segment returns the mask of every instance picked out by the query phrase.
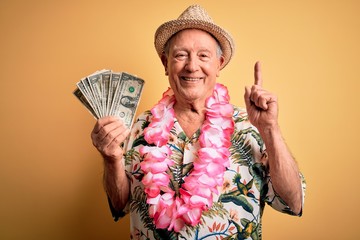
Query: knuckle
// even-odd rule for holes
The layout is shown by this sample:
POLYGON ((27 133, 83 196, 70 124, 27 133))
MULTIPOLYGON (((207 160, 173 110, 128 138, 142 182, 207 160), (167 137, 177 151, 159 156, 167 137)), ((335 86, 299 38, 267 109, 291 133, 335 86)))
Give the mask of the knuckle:
POLYGON ((116 138, 112 141, 117 145, 121 143, 119 139, 120 138, 116 138))
POLYGON ((103 127, 99 130, 98 135, 105 135, 106 133, 106 129, 107 128, 103 127))
POLYGON ((115 138, 114 134, 111 132, 109 132, 106 137, 108 140, 111 140, 115 138))

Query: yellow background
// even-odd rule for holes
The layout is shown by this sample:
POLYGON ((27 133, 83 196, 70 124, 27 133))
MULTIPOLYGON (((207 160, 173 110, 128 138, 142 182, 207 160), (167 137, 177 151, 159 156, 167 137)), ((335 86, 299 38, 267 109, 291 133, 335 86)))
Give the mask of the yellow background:
MULTIPOLYGON (((157 27, 165 21, 176 18, 193 1, 124 1, 118 0, 80 1, 2 0, 0 4, 0 111, 1 141, 0 160, 0 239, 125 239, 129 234, 127 217, 117 223, 113 223, 102 187, 102 160, 92 144, 89 136, 95 121, 72 93, 76 82, 81 78, 97 70, 106 68, 135 74, 147 80, 139 111, 150 108, 159 98, 168 85, 163 69, 153 46, 153 35, 157 27)), ((280 120, 284 136, 307 180, 308 186, 303 218, 285 216, 267 207, 264 216, 264 239, 359 239, 360 233, 356 223, 360 212, 359 205, 359 107, 360 3, 356 0, 301 0, 296 1, 278 0, 271 1, 263 0, 197 1, 205 7, 215 21, 232 33, 237 45, 235 57, 221 73, 219 81, 229 86, 233 104, 243 105, 244 86, 253 83, 253 65, 257 59, 262 61, 265 87, 279 96, 280 106, 280 120)))

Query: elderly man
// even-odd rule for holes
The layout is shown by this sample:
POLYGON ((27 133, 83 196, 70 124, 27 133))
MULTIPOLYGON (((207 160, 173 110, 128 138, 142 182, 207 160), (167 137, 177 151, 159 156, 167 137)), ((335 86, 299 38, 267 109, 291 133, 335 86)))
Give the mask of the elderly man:
POLYGON ((195 4, 185 10, 178 19, 167 22, 160 26, 155 35, 155 46, 169 80, 170 87, 155 106, 138 117, 131 130, 126 128, 122 121, 114 117, 105 117, 98 120, 92 132, 93 144, 104 157, 104 185, 115 220, 130 212, 132 237, 140 239, 213 239, 217 237, 233 239, 261 239, 261 219, 265 203, 280 211, 300 216, 302 212, 305 184, 296 164, 281 135, 277 119, 278 111, 277 97, 262 88, 261 70, 259 63, 255 63, 255 79, 253 87, 245 87, 246 111, 229 103, 229 96, 226 87, 216 82, 219 72, 230 60, 234 51, 234 45, 230 34, 215 24, 203 8, 195 4))

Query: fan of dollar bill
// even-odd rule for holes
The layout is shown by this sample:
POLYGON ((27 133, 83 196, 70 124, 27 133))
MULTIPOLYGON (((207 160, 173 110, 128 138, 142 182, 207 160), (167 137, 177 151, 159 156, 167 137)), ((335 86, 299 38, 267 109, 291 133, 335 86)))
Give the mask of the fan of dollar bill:
POLYGON ((123 72, 113 72, 110 70, 101 70, 81 79, 77 84, 77 87, 73 93, 90 112, 96 119, 106 116, 118 116, 123 120, 127 127, 131 127, 140 99, 145 81, 133 75, 123 72))

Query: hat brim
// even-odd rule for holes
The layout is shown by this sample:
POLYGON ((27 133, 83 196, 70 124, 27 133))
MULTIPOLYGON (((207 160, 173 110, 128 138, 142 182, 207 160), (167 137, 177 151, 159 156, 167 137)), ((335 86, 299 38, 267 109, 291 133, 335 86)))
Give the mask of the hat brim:
POLYGON ((231 59, 234 52, 234 44, 233 40, 231 36, 228 32, 217 25, 207 21, 198 20, 194 19, 179 19, 175 20, 169 21, 160 26, 155 33, 155 48, 160 58, 164 51, 164 47, 167 42, 173 35, 182 30, 187 29, 199 29, 207 32, 211 34, 219 43, 223 53, 224 62, 221 69, 225 67, 231 59))

